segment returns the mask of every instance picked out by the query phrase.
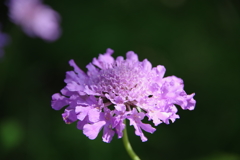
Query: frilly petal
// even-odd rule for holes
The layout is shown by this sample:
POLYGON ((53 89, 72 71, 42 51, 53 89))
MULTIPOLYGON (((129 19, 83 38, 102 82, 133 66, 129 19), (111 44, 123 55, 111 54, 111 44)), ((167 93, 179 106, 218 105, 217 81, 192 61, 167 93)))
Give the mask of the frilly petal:
POLYGON ((77 122, 77 127, 79 130, 83 130, 83 128, 85 125, 90 123, 89 118, 88 120, 88 115, 84 120, 80 121, 77 122))
POLYGON ((103 130, 103 134, 102 138, 104 142, 109 143, 110 143, 115 133, 110 127, 111 126, 105 126, 103 130))
POLYGON ((59 110, 65 106, 69 104, 69 102, 67 98, 63 96, 58 93, 54 93, 56 94, 52 95, 52 100, 51 105, 53 109, 58 110, 59 110))
POLYGON ((122 138, 123 134, 123 130, 125 129, 125 123, 124 125, 123 121, 120 121, 116 127, 115 128, 116 132, 118 136, 118 138, 122 138))
POLYGON ((78 67, 73 59, 72 58, 69 62, 69 65, 73 67, 75 72, 77 73, 80 78, 82 77, 86 77, 87 75, 78 67))
POLYGON ((98 109, 94 108, 94 109, 89 110, 88 117, 89 115, 89 121, 94 123, 100 120, 100 118, 102 111, 101 113, 98 109))
POLYGON ((146 59, 144 59, 142 63, 143 67, 146 71, 150 71, 152 68, 152 64, 146 59))
POLYGON ((78 84, 74 81, 72 81, 68 83, 67 84, 66 88, 70 91, 83 92, 84 91, 84 87, 83 86, 78 84))
POLYGON ((99 70, 100 69, 98 69, 91 63, 89 63, 86 67, 88 70, 87 74, 89 75, 87 76, 93 76, 98 74, 99 70))
POLYGON ((105 121, 100 121, 93 124, 88 124, 84 125, 83 130, 83 132, 88 138, 93 140, 94 139, 97 137, 101 129, 106 123, 105 121))
POLYGON ((106 53, 102 55, 101 53, 98 58, 99 59, 94 58, 92 63, 98 67, 102 69, 106 68, 107 66, 108 68, 110 63, 111 65, 114 61, 114 58, 110 55, 112 55, 114 51, 112 49, 108 48, 106 51, 106 53))
POLYGON ((77 114, 77 119, 81 120, 85 119, 85 118, 88 114, 89 110, 92 108, 88 107, 77 106, 75 109, 75 111, 77 114))
POLYGON ((75 109, 66 109, 62 115, 63 119, 64 120, 66 124, 70 124, 76 121, 77 120, 77 116, 74 110, 75 109))
POLYGON ((188 98, 187 103, 187 104, 183 109, 193 110, 194 109, 196 104, 196 100, 192 98, 195 94, 194 92, 193 94, 189 95, 188 96, 187 100, 188 98))
POLYGON ((122 112, 123 114, 126 110, 126 106, 123 104, 118 104, 114 105, 114 106, 116 110, 122 112))
POLYGON ((140 126, 141 128, 147 132, 152 133, 156 131, 155 127, 154 129, 150 124, 141 123, 140 126))
POLYGON ((158 66, 153 68, 153 73, 154 71, 157 76, 159 81, 160 80, 163 78, 166 71, 166 68, 164 66, 160 65, 158 65, 158 66))
POLYGON ((128 51, 126 54, 127 60, 129 60, 133 62, 137 62, 138 61, 138 57, 137 54, 136 54, 132 51, 128 51))

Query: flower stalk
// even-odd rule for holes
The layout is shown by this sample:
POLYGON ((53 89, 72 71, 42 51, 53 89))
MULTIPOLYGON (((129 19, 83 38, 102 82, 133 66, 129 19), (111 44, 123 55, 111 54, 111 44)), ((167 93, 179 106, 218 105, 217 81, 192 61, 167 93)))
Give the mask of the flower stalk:
POLYGON ((124 120, 125 126, 125 128, 123 132, 124 132, 123 135, 123 140, 124 146, 129 155, 132 159, 133 160, 140 160, 140 159, 133 150, 129 141, 127 133, 127 129, 126 120, 124 120))

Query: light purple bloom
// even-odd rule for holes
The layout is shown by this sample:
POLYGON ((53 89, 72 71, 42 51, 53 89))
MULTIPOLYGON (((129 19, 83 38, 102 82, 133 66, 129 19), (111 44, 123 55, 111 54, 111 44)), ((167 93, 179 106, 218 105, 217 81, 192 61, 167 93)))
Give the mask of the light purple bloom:
POLYGON ((82 132, 90 139, 95 139, 101 130, 103 129, 102 141, 109 143, 116 133, 119 139, 123 137, 123 130, 125 127, 124 120, 128 119, 135 129, 135 134, 140 137, 142 141, 148 141, 142 130, 152 133, 156 130, 150 124, 146 124, 141 121, 146 117, 148 120, 152 120, 155 126, 164 123, 169 124, 169 120, 173 122, 178 118, 176 105, 179 105, 183 109, 194 110, 196 101, 193 99, 194 93, 188 96, 184 90, 183 80, 174 76, 164 77, 165 71, 165 67, 160 65, 156 67, 152 67, 151 63, 146 59, 141 62, 138 60, 138 56, 132 51, 126 52, 126 59, 120 56, 115 59, 111 56, 114 50, 108 48, 105 54, 100 54, 98 58, 94 58, 93 61, 86 66, 88 70, 86 74, 77 66, 73 60, 69 60, 69 64, 74 68, 74 71, 67 71, 65 82, 67 85, 61 90, 61 94, 57 93, 52 96, 52 108, 58 110, 59 110, 65 106, 67 106, 63 115, 63 119, 67 124, 78 120, 77 128, 84 131, 82 132))
POLYGON ((53 10, 48 6, 41 3, 41 0, 9 0, 8 2, 9 12, 9 16, 14 23, 21 26, 26 34, 27 34, 32 37, 39 37, 45 40, 49 41, 53 41, 57 39, 60 35, 61 31, 59 25, 60 16, 57 12, 53 10))

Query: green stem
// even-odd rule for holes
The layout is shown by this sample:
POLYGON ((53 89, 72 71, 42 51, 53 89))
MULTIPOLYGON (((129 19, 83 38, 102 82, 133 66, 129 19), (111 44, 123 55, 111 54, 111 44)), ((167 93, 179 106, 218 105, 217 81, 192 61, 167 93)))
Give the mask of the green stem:
POLYGON ((126 120, 124 120, 125 126, 123 138, 123 141, 125 148, 129 155, 132 159, 133 160, 140 160, 140 159, 133 150, 130 143, 128 139, 127 130, 126 120))

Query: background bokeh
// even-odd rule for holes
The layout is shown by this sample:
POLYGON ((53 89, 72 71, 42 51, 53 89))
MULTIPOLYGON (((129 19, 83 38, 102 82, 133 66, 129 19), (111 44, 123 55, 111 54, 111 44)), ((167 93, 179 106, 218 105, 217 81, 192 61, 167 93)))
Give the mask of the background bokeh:
POLYGON ((0 158, 4 160, 24 159, 29 160, 64 160, 68 159, 77 160, 121 160, 130 159, 125 151, 121 139, 114 138, 110 145, 101 141, 101 132, 96 140, 89 140, 81 131, 76 129, 76 124, 67 125, 62 121, 61 114, 63 110, 57 112, 50 107, 51 95, 61 90, 65 85, 63 81, 65 77, 65 72, 73 69, 68 64, 69 59, 74 59, 79 66, 86 71, 85 66, 100 53, 104 53, 107 47, 115 50, 114 56, 124 55, 127 51, 132 50, 138 53, 140 61, 146 58, 155 66, 161 64, 167 68, 166 76, 175 75, 182 78, 185 84, 186 93, 196 92, 197 105, 195 111, 183 111, 179 109, 180 118, 175 123, 168 125, 162 124, 156 127, 157 131, 153 134, 144 133, 149 139, 144 144, 134 133, 133 127, 128 128, 130 140, 134 149, 143 160, 240 160, 240 108, 239 104, 240 78, 240 1, 236 0, 123 0, 116 1, 108 0, 94 0, 90 1, 76 0, 45 0, 44 3, 49 5, 61 15, 62 36, 55 42, 49 43, 37 38, 33 39, 25 35, 19 26, 15 26, 7 19, 7 8, 1 5, 1 20, 3 24, 3 31, 10 35, 11 41, 5 49, 5 55, 0 61, 0 158))

